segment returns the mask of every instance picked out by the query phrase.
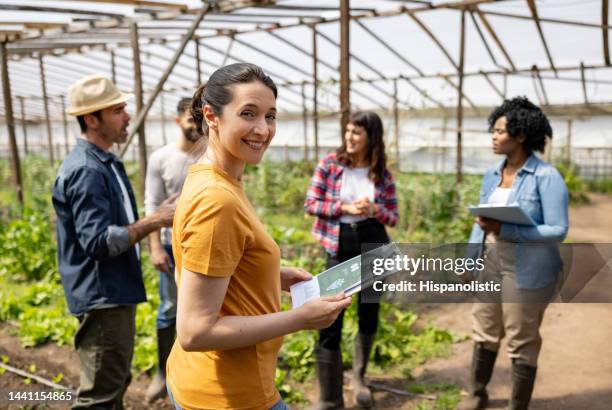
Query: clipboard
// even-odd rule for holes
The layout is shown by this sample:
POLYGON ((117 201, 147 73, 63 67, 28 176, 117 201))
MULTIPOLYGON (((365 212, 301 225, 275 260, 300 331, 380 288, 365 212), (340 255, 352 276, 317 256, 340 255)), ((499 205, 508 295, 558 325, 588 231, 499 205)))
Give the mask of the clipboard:
POLYGON ((472 215, 494 219, 504 223, 508 223, 520 225, 533 226, 537 225, 530 216, 526 214, 522 208, 518 205, 497 205, 481 204, 477 206, 468 206, 468 209, 472 215))

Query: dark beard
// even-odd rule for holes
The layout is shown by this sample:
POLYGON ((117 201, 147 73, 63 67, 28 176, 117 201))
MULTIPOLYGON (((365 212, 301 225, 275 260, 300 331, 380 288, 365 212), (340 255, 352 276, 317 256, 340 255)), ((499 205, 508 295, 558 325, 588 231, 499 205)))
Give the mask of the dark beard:
POLYGON ((200 139, 201 136, 199 135, 195 129, 196 128, 186 128, 188 129, 183 129, 183 134, 186 140, 190 141, 191 142, 195 142, 200 139))

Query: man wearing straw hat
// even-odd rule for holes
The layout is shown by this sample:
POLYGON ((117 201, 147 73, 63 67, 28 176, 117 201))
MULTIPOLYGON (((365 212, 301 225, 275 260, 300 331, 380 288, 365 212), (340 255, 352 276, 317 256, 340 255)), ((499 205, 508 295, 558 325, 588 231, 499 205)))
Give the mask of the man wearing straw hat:
POLYGON ((75 82, 69 89, 70 107, 66 112, 77 118, 82 133, 73 149, 64 160, 58 172, 53 188, 52 198, 57 217, 58 265, 69 309, 79 319, 79 326, 75 335, 75 346, 80 358, 80 385, 73 408, 123 408, 123 396, 131 380, 130 368, 134 345, 136 304, 146 300, 141 270, 139 241, 153 231, 172 224, 175 196, 163 202, 155 213, 139 220, 135 198, 123 164, 110 150, 114 144, 126 142, 130 116, 125 112, 126 102, 132 95, 121 93, 111 81, 101 76, 93 75, 75 82))

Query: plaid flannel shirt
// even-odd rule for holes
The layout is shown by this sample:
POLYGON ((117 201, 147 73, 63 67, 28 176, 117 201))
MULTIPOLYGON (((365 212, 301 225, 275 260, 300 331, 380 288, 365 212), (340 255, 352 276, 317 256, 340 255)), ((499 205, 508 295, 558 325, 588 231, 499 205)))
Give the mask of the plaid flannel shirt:
MULTIPOLYGON (((312 229, 312 234, 333 257, 338 253, 341 209, 340 193, 344 166, 336 160, 336 154, 332 153, 323 158, 315 170, 313 177, 309 186, 304 206, 305 212, 316 217, 312 229)), ((375 218, 384 225, 395 226, 398 220, 398 211, 395 184, 391 173, 385 168, 383 183, 375 183, 375 195, 374 202, 376 206, 375 218)))

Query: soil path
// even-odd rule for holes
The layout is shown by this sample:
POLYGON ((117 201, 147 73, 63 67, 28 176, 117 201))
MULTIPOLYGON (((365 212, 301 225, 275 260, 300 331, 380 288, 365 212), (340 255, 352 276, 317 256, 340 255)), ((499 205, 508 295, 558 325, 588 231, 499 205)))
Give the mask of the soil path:
MULTIPOLYGON (((609 324, 612 316, 612 304, 552 304, 547 310, 541 332, 544 340, 535 392, 531 408, 535 410, 581 409, 602 410, 612 408, 612 328, 609 324)), ((11 365, 24 369, 34 362, 37 367, 37 374, 50 379, 61 372, 64 376, 62 384, 74 387, 78 385, 78 358, 70 347, 47 345, 31 349, 22 349, 16 337, 9 335, 9 325, 1 325, 0 330, 0 355, 9 355, 11 365)), ((612 243, 612 196, 591 195, 591 204, 571 209, 570 214, 571 227, 569 237, 572 242, 593 242, 612 243)), ((470 340, 453 345, 453 354, 447 358, 433 360, 413 372, 414 383, 452 383, 466 389, 472 346, 470 340)), ((466 304, 421 306, 423 320, 433 322, 437 327, 448 329, 461 334, 469 334, 471 324, 470 305, 466 304)), ((510 361, 502 347, 490 387, 491 409, 502 409, 506 406, 511 387, 510 361)), ((141 376, 132 382, 126 396, 126 409, 172 409, 166 400, 151 404, 146 404, 143 397, 149 377, 141 376)), ((421 401, 375 390, 376 409, 414 409, 421 401)), ((0 391, 29 388, 42 389, 40 385, 24 386, 23 379, 7 372, 0 377, 0 391)), ((391 376, 373 376, 372 380, 402 389, 409 383, 405 379, 391 376)), ((314 399, 316 395, 315 380, 302 385, 308 399, 314 399)), ((353 405, 348 388, 345 392, 346 403, 349 408, 353 405)), ((45 408, 66 408, 59 405, 45 408)), ((1 403, 0 408, 7 408, 1 403)))

